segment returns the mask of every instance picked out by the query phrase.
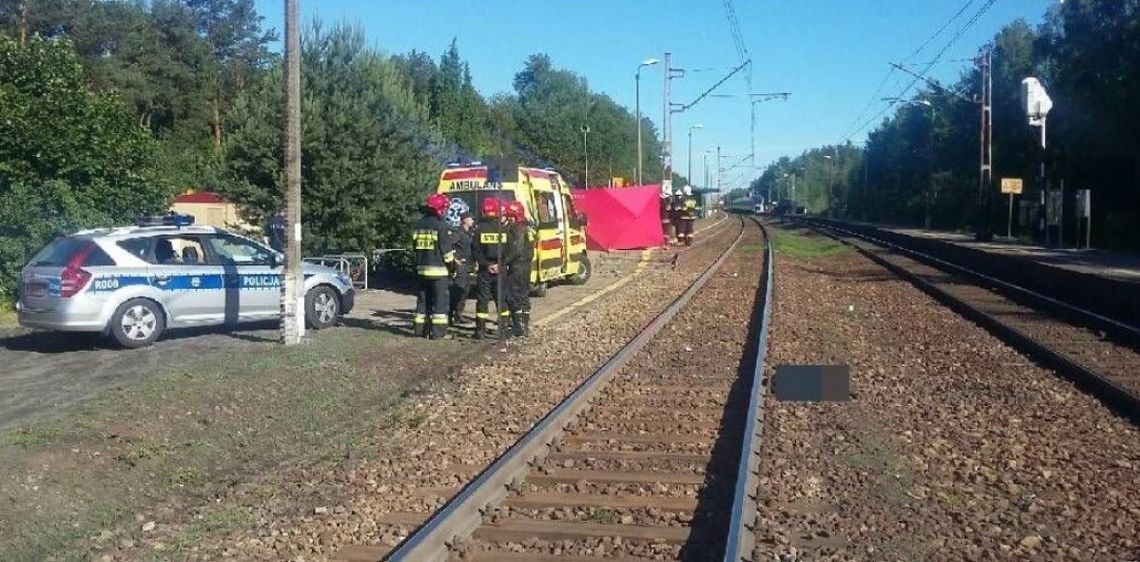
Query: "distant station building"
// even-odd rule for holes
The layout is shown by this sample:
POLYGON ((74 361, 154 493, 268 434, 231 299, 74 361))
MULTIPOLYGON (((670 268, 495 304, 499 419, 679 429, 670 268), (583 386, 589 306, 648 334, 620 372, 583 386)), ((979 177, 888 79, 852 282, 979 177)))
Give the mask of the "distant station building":
POLYGON ((191 215, 195 217, 195 224, 225 228, 250 233, 254 233, 260 230, 244 221, 239 215, 238 208, 234 203, 228 201, 218 193, 201 191, 188 191, 175 197, 170 209, 174 213, 191 215))

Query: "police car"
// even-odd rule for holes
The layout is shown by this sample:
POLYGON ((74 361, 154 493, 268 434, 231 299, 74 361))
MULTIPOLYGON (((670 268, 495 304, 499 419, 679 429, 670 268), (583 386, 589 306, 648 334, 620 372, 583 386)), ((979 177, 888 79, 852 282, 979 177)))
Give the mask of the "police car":
MULTIPOLYGON (((64 331, 103 333, 125 348, 144 347, 156 341, 167 328, 222 325, 280 318, 280 287, 282 279, 282 255, 259 243, 224 229, 193 225, 193 216, 170 215, 141 221, 136 226, 83 231, 53 240, 22 269, 17 304, 18 321, 23 326, 64 331)), ((354 289, 350 279, 335 269, 308 263, 303 265, 306 324, 314 330, 329 327, 354 306, 354 289)))

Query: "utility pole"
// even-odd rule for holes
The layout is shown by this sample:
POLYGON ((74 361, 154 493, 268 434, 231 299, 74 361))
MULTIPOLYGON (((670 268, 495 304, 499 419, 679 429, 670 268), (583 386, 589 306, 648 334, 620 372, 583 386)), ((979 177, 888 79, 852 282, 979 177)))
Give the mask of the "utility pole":
POLYGON ((688 148, 687 171, 687 180, 690 185, 694 182, 694 178, 692 176, 692 138, 693 130, 698 129, 703 129, 703 124, 695 124, 690 127, 688 131, 688 148))
POLYGON ((708 188, 709 186, 709 178, 707 162, 708 156, 708 152, 706 151, 703 156, 704 160, 704 178, 703 187, 708 188))
POLYGON ((299 344, 304 333, 304 301, 301 259, 301 172, 300 117, 300 55, 299 0, 285 0, 285 65, 284 96, 285 101, 284 122, 284 161, 285 175, 286 247, 281 300, 281 343, 288 345, 299 344))
POLYGON ((28 30, 28 15, 27 0, 21 0, 18 7, 19 17, 19 24, 18 35, 19 45, 22 47, 26 45, 28 30))
POLYGON ((672 114, 683 110, 683 104, 672 104, 671 99, 671 80, 684 76, 684 70, 671 68, 671 53, 667 52, 664 55, 664 75, 663 132, 663 171, 661 189, 671 195, 673 191, 672 184, 672 176, 673 172, 672 163, 672 114), (682 109, 674 109, 674 105, 682 107, 682 109))
POLYGON ((663 171, 661 185, 662 191, 672 197, 672 166, 671 143, 671 80, 672 76, 671 63, 671 53, 667 52, 664 54, 663 91, 663 120, 662 124, 663 138, 663 171))
POLYGON ((723 170, 721 164, 721 148, 719 144, 716 148, 717 154, 716 165, 717 163, 717 191, 720 192, 722 188, 722 172, 723 170))
POLYGON ((976 208, 975 240, 980 241, 989 241, 993 238, 988 219, 989 208, 988 201, 990 188, 992 183, 992 48, 987 45, 978 59, 981 73, 980 121, 980 168, 976 208))

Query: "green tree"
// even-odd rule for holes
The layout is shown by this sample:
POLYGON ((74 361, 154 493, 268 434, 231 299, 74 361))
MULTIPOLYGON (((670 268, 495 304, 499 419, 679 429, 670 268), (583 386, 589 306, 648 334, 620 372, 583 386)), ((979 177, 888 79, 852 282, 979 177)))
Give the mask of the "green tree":
MULTIPOLYGON (((433 131, 427 115, 396 63, 367 47, 361 29, 338 24, 327 30, 317 22, 306 29, 302 49, 303 118, 302 122, 304 243, 306 252, 345 251, 368 251, 379 247, 405 247, 408 223, 427 191, 434 186, 443 142, 433 131)), ((247 208, 247 218, 256 222, 281 205, 281 143, 279 131, 282 89, 280 69, 275 69, 240 95, 231 116, 225 155, 228 169, 235 179, 224 191, 247 208)))
POLYGON ((9 296, 19 269, 55 232, 126 222, 140 214, 163 210, 172 193, 165 182, 161 181, 153 169, 156 143, 117 96, 93 93, 85 84, 81 63, 67 42, 31 39, 22 47, 14 40, 0 35, 0 199, 6 202, 0 209, 0 293, 9 296))

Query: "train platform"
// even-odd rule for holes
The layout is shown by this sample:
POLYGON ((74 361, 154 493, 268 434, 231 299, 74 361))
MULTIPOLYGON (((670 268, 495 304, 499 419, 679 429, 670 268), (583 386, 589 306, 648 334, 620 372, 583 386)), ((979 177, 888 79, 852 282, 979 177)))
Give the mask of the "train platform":
POLYGON ((1028 260, 1044 265, 1066 269, 1081 273, 1136 283, 1140 283, 1140 255, 1113 252, 1095 249, 1087 250, 1052 248, 1006 240, 997 240, 990 242, 976 242, 972 235, 952 232, 904 228, 877 227, 909 237, 930 239, 954 244, 982 251, 1028 260))

